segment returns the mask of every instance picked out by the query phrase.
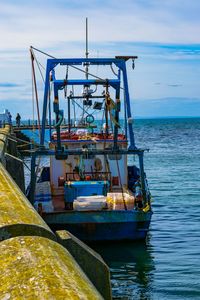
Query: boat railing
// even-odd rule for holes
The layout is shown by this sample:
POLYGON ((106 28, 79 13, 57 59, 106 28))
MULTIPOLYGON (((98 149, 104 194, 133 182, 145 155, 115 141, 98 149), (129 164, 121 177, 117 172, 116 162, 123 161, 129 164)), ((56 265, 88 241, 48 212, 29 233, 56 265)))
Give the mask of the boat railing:
POLYGON ((111 182, 111 172, 99 172, 94 171, 90 172, 84 172, 81 174, 76 173, 78 172, 72 172, 66 173, 66 181, 70 181, 73 180, 75 181, 80 180, 89 181, 98 180, 107 181, 111 182))

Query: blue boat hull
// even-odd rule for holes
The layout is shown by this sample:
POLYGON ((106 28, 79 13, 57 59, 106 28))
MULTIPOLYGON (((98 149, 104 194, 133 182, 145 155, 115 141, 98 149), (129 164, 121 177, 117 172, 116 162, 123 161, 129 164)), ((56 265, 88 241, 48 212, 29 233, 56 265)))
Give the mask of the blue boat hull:
POLYGON ((138 240, 145 239, 148 231, 151 219, 152 212, 145 213, 140 211, 123 211, 79 212, 69 212, 64 212, 49 213, 44 215, 44 219, 51 228, 51 229, 55 231, 64 229, 69 231, 73 234, 80 239, 84 241, 111 241, 134 240, 138 240))

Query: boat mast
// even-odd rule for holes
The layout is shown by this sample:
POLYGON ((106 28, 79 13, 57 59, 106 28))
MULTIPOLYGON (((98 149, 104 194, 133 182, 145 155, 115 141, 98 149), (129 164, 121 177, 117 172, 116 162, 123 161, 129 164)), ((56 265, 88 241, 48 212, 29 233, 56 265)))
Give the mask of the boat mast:
MULTIPOLYGON (((84 115, 85 111, 84 106, 88 104, 89 98, 89 93, 88 95, 89 87, 88 85, 85 85, 83 90, 84 98, 85 96, 85 101, 83 101, 83 105, 82 109, 83 109, 81 120, 81 122, 85 123, 84 122, 84 115)), ((86 60, 87 60, 89 56, 88 45, 88 19, 86 16, 85 31, 85 54, 86 60)), ((85 69, 85 77, 87 81, 89 77, 89 63, 87 61, 84 63, 85 69)))
MULTIPOLYGON (((88 19, 86 16, 86 51, 85 54, 87 60, 89 55, 88 48, 88 19)), ((86 65, 86 69, 85 67, 86 73, 86 79, 88 79, 88 63, 84 64, 86 65)))

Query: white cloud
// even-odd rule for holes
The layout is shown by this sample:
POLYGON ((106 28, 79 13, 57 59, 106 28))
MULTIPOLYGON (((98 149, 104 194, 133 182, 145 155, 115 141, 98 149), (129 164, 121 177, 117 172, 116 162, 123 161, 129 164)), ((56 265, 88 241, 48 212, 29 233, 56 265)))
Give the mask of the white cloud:
POLYGON ((85 26, 84 22, 85 16, 89 16, 90 34, 90 40, 94 42, 117 41, 127 41, 131 42, 135 41, 169 43, 200 43, 199 29, 200 25, 200 20, 196 16, 200 8, 199 2, 195 0, 189 6, 189 1, 181 1, 177 0, 165 1, 122 1, 124 2, 108 1, 101 4, 100 1, 78 1, 70 3, 70 1, 44 1, 41 3, 29 0, 16 2, 10 0, 0 4, 0 26, 1 44, 0 49, 23 49, 32 44, 42 47, 51 47, 63 41, 84 41, 85 35, 85 26))
POLYGON ((130 79, 130 89, 134 98, 154 98, 179 96, 198 97, 199 93, 199 81, 200 75, 198 70, 199 66, 199 46, 196 50, 191 44, 200 44, 200 37, 199 33, 200 23, 199 15, 200 11, 200 1, 196 0, 170 0, 165 1, 155 0, 126 0, 122 1, 110 0, 75 0, 71 1, 67 0, 37 0, 33 1, 29 0, 9 0, 0 2, 0 34, 1 38, 0 49, 0 82, 12 82, 22 85, 16 90, 12 89, 0 90, 0 101, 8 100, 9 104, 15 99, 31 105, 31 76, 30 57, 28 51, 29 46, 32 45, 58 57, 84 56, 85 40, 85 17, 89 17, 89 49, 91 56, 112 56, 116 54, 138 54, 140 58, 136 65, 136 69, 130 79), (167 85, 177 83, 183 84, 181 88, 173 89, 167 85), (176 44, 177 48, 161 48, 162 44, 176 44), (179 47, 178 43, 188 45, 186 49, 179 47), (154 82, 161 82, 161 86, 156 86, 154 82))

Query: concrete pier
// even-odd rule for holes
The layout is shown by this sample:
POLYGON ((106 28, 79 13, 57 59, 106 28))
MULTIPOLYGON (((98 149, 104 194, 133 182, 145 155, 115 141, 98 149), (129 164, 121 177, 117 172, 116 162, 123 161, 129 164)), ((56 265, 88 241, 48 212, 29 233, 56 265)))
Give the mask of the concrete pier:
POLYGON ((56 240, 56 237, 36 211, 22 192, 0 162, 0 240, 2 240, 13 237, 18 236, 28 236, 33 235, 46 237, 50 239, 56 240))
POLYGON ((0 287, 0 291, 1 299, 14 299, 18 300, 25 299, 48 299, 86 299, 90 300, 99 299, 103 299, 67 250, 59 244, 51 240, 42 237, 32 236, 26 237, 17 237, 9 239, 0 243, 1 282, 0 287))
MULTIPOLYGON (((1 278, 0 291, 1 299, 85 299, 103 299, 102 294, 96 288, 92 282, 84 272, 81 267, 67 249, 62 246, 61 239, 53 233, 44 221, 38 214, 12 178, 6 169, 6 164, 5 155, 7 143, 7 136, 11 129, 7 127, 0 131, 0 268, 1 278)), ((111 294, 108 290, 107 295, 106 299, 111 299, 111 294)), ((110 288, 108 277, 108 283, 106 288, 110 288)))
POLYGON ((108 267, 104 261, 103 261, 102 257, 80 240, 70 233, 64 230, 56 232, 57 237, 59 242, 67 249, 74 258, 79 265, 101 294, 105 300, 109 300, 112 299, 111 291, 110 278, 110 272, 108 267))

